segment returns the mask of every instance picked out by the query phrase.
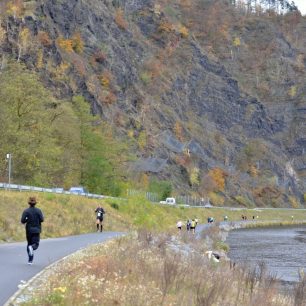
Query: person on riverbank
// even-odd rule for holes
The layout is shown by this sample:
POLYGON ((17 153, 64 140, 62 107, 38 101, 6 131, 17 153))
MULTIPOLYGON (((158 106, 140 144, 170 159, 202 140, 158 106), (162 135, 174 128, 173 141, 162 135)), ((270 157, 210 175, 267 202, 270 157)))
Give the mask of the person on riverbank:
POLYGON ((212 217, 208 217, 207 220, 208 223, 213 223, 214 222, 214 218, 212 217))
POLYGON ((193 234, 195 234, 196 223, 195 219, 192 219, 190 223, 190 229, 193 234))
POLYGON ((96 217, 96 223, 98 233, 99 231, 102 232, 103 230, 103 220, 105 212, 105 210, 100 206, 99 206, 95 209, 96 217))
POLYGON ((186 223, 186 227, 187 231, 191 231, 190 230, 191 221, 188 219, 186 223))
POLYGON ((177 225, 177 229, 180 231, 181 231, 183 224, 183 222, 182 221, 178 221, 176 227, 177 225))
POLYGON ((38 208, 34 206, 38 203, 37 202, 35 197, 30 197, 28 201, 28 203, 30 207, 24 210, 21 217, 21 224, 25 224, 27 244, 28 263, 30 266, 33 262, 34 256, 34 250, 37 250, 39 246, 41 229, 41 224, 44 220, 44 217, 42 211, 38 208))

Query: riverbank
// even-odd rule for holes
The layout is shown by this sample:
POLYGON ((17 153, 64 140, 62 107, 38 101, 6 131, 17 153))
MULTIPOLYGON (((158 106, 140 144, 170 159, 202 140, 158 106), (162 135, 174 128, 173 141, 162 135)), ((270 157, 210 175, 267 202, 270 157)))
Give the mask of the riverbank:
MULTIPOLYGON (((173 207, 149 203, 142 198, 130 198, 126 201, 114 200, 106 200, 100 201, 74 196, 38 194, 39 205, 46 214, 43 237, 61 236, 94 230, 94 209, 101 204, 107 212, 104 223, 106 230, 115 229, 133 231, 131 235, 106 244, 101 244, 77 253, 53 266, 28 286, 12 305, 118 305, 211 305, 250 305, 250 301, 262 305, 288 306, 296 304, 298 293, 288 296, 278 295, 275 281, 263 273, 259 276, 241 268, 232 270, 225 256, 218 265, 207 258, 206 252, 212 250, 225 254, 227 247, 224 241, 225 230, 220 231, 219 226, 225 223, 228 228, 236 228, 253 223, 248 221, 240 221, 242 212, 249 220, 254 216, 258 220, 257 224, 270 224, 272 215, 276 222, 292 222, 292 214, 296 223, 306 221, 306 211, 285 210, 250 210, 173 207), (209 226, 199 239, 183 230, 179 235, 176 228, 176 221, 197 218, 204 224, 210 215, 220 222, 209 226), (225 214, 230 221, 223 222, 225 214)), ((29 194, 7 193, 0 193, 0 220, 5 223, 1 234, 4 241, 21 240, 25 232, 21 225, 17 236, 14 232, 17 220, 25 206, 29 194), (6 208, 10 203, 10 209, 6 208)))
POLYGON ((242 267, 231 267, 230 263, 223 256, 218 264, 208 259, 206 252, 213 249, 223 254, 221 245, 222 233, 217 225, 212 225, 198 237, 185 231, 175 235, 153 233, 145 230, 134 232, 127 236, 104 244, 100 244, 78 252, 58 263, 43 273, 25 289, 11 305, 39 305, 43 306, 52 305, 136 305, 185 305, 251 305, 255 303, 262 306, 274 305, 279 306, 303 306, 297 302, 301 299, 301 294, 298 288, 289 296, 277 292, 278 282, 263 269, 258 273, 242 267))

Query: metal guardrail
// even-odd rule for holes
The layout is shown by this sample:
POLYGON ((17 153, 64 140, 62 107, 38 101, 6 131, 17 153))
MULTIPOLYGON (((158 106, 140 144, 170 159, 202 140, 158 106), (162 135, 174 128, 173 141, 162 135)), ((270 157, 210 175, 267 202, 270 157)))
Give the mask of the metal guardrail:
MULTIPOLYGON (((118 199, 125 200, 127 199, 108 196, 89 193, 82 193, 70 192, 65 190, 61 190, 61 188, 47 188, 32 186, 13 184, 4 183, 0 183, 0 189, 3 189, 17 191, 28 191, 43 192, 60 194, 84 196, 89 198, 102 199, 106 198, 111 199, 118 199)), ((238 207, 223 207, 213 206, 201 205, 179 204, 162 204, 160 205, 165 205, 181 207, 182 206, 186 207, 201 208, 215 208, 220 209, 241 210, 246 210, 252 208, 238 207)), ((296 208, 298 209, 290 208, 276 208, 283 210, 305 210, 305 208, 296 208)), ((274 208, 260 207, 255 207, 254 210, 268 210, 274 208)), ((152 203, 156 204, 160 204, 159 202, 156 202, 149 199, 152 203)))
POLYGON ((75 195, 85 196, 91 198, 101 199, 106 198, 113 198, 107 196, 89 193, 82 193, 70 192, 65 190, 61 190, 58 188, 47 188, 32 186, 14 184, 2 183, 0 183, 0 189, 12 190, 17 191, 28 191, 43 192, 60 194, 75 195))

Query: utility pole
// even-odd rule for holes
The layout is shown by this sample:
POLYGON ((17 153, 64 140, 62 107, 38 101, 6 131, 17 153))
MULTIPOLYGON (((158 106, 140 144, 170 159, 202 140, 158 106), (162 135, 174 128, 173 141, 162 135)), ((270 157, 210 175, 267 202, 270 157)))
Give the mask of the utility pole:
POLYGON ((9 188, 10 190, 11 178, 11 159, 12 155, 11 153, 7 153, 6 157, 8 161, 8 180, 9 188))

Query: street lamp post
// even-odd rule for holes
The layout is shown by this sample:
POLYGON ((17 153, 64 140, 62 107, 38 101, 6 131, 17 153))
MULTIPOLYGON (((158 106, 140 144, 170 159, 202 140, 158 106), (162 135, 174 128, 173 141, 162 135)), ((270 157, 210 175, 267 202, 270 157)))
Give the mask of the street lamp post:
POLYGON ((11 159, 12 155, 11 153, 7 153, 6 157, 8 161, 8 180, 9 188, 10 190, 11 178, 11 159))

